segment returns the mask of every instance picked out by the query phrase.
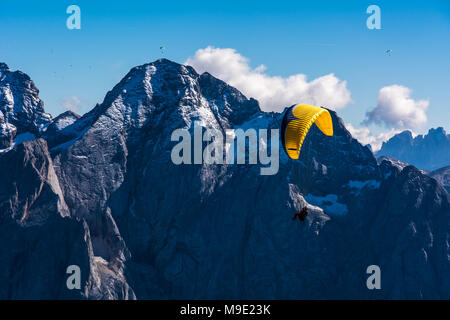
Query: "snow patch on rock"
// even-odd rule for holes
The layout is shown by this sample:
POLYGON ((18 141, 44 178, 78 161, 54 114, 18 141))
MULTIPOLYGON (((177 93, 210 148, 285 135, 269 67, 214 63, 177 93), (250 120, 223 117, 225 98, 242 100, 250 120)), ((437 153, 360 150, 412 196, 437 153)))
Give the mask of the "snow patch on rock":
POLYGON ((347 205, 339 202, 338 200, 338 196, 334 194, 329 194, 325 196, 317 196, 310 194, 305 196, 306 201, 310 203, 323 209, 325 213, 332 215, 340 216, 348 214, 348 209, 347 205))

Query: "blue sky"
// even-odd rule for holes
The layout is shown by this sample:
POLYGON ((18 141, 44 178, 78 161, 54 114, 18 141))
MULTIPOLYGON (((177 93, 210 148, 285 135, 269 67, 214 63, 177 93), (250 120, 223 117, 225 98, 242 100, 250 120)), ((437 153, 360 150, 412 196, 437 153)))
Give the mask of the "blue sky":
MULTIPOLYGON (((345 122, 359 128, 367 112, 377 106, 377 94, 381 88, 396 84, 412 89, 411 99, 428 99, 427 122, 414 130, 420 133, 431 127, 443 126, 450 131, 450 1, 233 1, 40 1, 0 0, 0 28, 3 37, 0 46, 0 61, 6 62, 12 70, 20 69, 30 75, 39 89, 47 111, 54 116, 64 111, 63 102, 73 95, 80 99, 78 113, 88 112, 134 66, 153 61, 162 56, 159 47, 166 46, 164 57, 182 63, 199 49, 211 46, 218 48, 233 48, 241 55, 249 59, 252 68, 264 63, 268 75, 285 77, 300 73, 307 75, 309 80, 332 73, 341 80, 345 80, 353 101, 338 112, 345 122), (81 9, 81 30, 66 29, 66 7, 76 3, 81 9), (373 3, 381 8, 381 30, 369 30, 366 26, 366 8, 373 3), (391 56, 385 53, 387 49, 393 50, 391 56)), ((374 135, 388 130, 387 126, 369 124, 374 135)))

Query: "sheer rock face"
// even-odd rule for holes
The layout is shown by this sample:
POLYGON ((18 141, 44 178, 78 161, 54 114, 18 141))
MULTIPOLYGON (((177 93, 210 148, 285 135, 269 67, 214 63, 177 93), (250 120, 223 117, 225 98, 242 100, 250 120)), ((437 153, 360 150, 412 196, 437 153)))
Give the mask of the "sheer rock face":
POLYGON ((38 135, 46 128, 51 121, 51 116, 44 112, 42 100, 39 97, 39 91, 35 86, 29 76, 19 71, 12 72, 5 63, 0 63, 0 149, 5 149, 11 146, 16 135, 27 133, 38 135))
MULTIPOLYGON (((67 265, 76 264, 88 269, 89 266, 83 227, 77 221, 67 218, 69 211, 64 201, 58 181, 54 171, 51 158, 45 140, 35 140, 23 143, 0 157, 0 242, 2 246, 0 253, 0 293, 1 299, 54 298, 60 297, 71 298, 81 298, 80 293, 64 291, 65 281, 67 265)), ((83 281, 88 277, 84 276, 83 281)))
POLYGON ((26 227, 43 224, 49 219, 51 219, 55 216, 67 216, 69 211, 63 197, 60 187, 45 140, 39 139, 37 140, 24 142, 5 154, 0 159, 0 174, 2 186, 2 195, 0 211, 3 218, 8 217, 13 219, 17 223, 26 227))
POLYGON ((447 193, 437 181, 421 173, 414 167, 410 166, 388 178, 381 188, 375 217, 371 227, 369 239, 373 244, 374 255, 379 258, 381 268, 385 270, 385 289, 392 298, 441 298, 450 296, 449 260, 448 256, 449 250, 448 243, 450 215, 449 197, 447 193), (402 275, 401 279, 396 279, 400 273, 402 275))
MULTIPOLYGON (((42 247, 50 246, 43 255, 59 278, 33 291, 34 297, 72 298, 75 293, 66 289, 64 274, 67 264, 79 264, 84 276, 79 297, 103 299, 162 298, 432 298, 450 298, 449 248, 448 241, 450 207, 448 193, 436 182, 411 166, 399 167, 388 161, 378 163, 371 151, 352 138, 337 115, 331 111, 336 136, 325 138, 315 126, 307 135, 299 161, 291 161, 280 149, 280 166, 277 175, 260 176, 261 165, 173 164, 170 151, 179 141, 171 141, 172 131, 183 127, 193 134, 195 122, 225 134, 226 129, 279 129, 282 115, 262 112, 256 100, 247 98, 234 88, 206 73, 199 76, 194 69, 164 59, 132 69, 106 96, 103 102, 81 118, 68 114, 58 117, 43 135, 49 146, 42 139, 28 142, 0 155, 2 166, 14 163, 12 157, 20 158, 18 170, 9 170, 1 188, 2 227, 13 225, 17 239, 13 250, 0 251, 3 266, 18 279, 31 277, 28 270, 15 274, 15 259, 34 255, 19 244, 31 242, 42 232, 55 229, 54 234, 64 233, 60 241, 46 242, 51 232, 38 240, 42 247), (382 290, 368 290, 366 268, 374 264, 379 265, 382 273, 382 290), (305 206, 310 209, 305 223, 292 220, 293 214, 305 206), (19 188, 22 179, 33 182, 19 188)), ((2 293, 4 297, 25 297, 25 293, 16 282, 2 293)), ((36 262, 27 260, 23 265, 32 268, 36 262)))
MULTIPOLYGON (((111 275, 110 267, 93 255, 91 238, 87 224, 69 217, 69 209, 65 203, 45 140, 39 139, 32 141, 26 141, 0 157, 0 219, 0 242, 4 246, 0 253, 0 283, 4 284, 0 287, 0 298, 7 299, 102 298, 106 299, 119 298, 133 298, 134 294, 124 282, 119 270, 111 275), (81 276, 82 290, 68 291, 66 284, 66 268, 71 265, 77 265, 82 269, 81 276)), ((107 230, 113 234, 115 230, 107 230)))

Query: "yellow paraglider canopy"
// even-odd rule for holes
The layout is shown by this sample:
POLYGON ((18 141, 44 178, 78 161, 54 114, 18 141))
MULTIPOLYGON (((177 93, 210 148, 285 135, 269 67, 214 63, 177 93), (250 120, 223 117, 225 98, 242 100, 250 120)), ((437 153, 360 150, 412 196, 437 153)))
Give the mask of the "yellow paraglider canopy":
POLYGON ((320 130, 327 136, 333 136, 333 128, 331 115, 326 109, 310 105, 302 104, 300 105, 294 105, 287 110, 283 119, 281 131, 282 131, 282 140, 283 146, 288 156, 293 159, 298 159, 300 154, 301 148, 304 140, 312 124, 315 123, 320 130))

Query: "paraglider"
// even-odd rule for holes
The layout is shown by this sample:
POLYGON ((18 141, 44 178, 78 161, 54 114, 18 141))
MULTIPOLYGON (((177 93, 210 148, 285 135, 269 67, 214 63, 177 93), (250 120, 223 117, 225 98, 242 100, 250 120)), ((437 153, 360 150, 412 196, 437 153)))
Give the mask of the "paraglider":
POLYGON ((386 50, 385 54, 386 53, 390 56, 392 52, 392 51, 393 50, 390 49, 386 50))
POLYGON ((303 222, 306 218, 307 214, 308 216, 308 211, 306 207, 305 207, 299 212, 295 213, 295 214, 292 219, 292 220, 296 220, 297 216, 299 219, 299 220, 303 222))
POLYGON ((161 55, 162 54, 163 54, 166 48, 164 46, 160 46, 161 55))
MULTIPOLYGON (((294 105, 287 109, 284 115, 281 126, 281 137, 283 148, 290 159, 299 159, 302 146, 308 132, 314 123, 322 133, 328 136, 333 136, 333 127, 331 115, 326 109, 319 107, 303 104, 299 105, 294 105)), ((305 221, 308 211, 305 206, 301 211, 295 213, 292 220, 299 218, 300 221, 305 221)))
POLYGON ((333 136, 333 127, 331 115, 326 109, 310 105, 303 104, 299 105, 294 105, 287 109, 283 118, 281 128, 281 134, 282 144, 285 151, 289 158, 294 159, 299 159, 301 148, 304 140, 311 126, 314 124, 321 130, 321 132, 328 136, 333 136))

